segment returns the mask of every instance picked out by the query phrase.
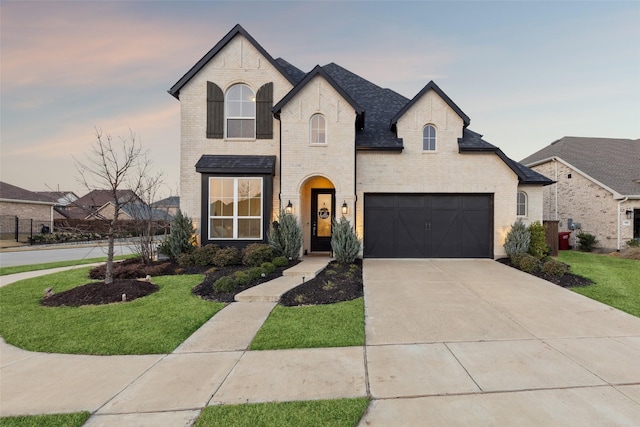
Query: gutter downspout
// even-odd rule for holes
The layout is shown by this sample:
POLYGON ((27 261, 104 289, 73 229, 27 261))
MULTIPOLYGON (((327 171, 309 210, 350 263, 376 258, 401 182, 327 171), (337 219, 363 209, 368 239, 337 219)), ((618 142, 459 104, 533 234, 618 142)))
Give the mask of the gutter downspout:
POLYGON ((558 163, 557 158, 554 158, 555 170, 555 217, 555 221, 558 221, 558 163))
POLYGON ((279 165, 278 170, 279 168, 279 192, 278 196, 279 204, 279 208, 278 212, 282 212, 282 201, 281 197, 282 181, 282 123, 280 119, 280 114, 274 114, 274 116, 279 122, 279 151, 278 155, 279 165))
POLYGON ((620 249, 621 243, 621 225, 620 216, 621 204, 627 201, 629 197, 625 197, 624 199, 618 201, 617 218, 617 251, 619 252, 621 248, 620 249))

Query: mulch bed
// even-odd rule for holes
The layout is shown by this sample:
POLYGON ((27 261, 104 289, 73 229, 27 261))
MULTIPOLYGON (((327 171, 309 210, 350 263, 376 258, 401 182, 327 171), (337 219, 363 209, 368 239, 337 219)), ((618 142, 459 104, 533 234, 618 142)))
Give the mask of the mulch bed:
POLYGON ((159 290, 158 286, 150 282, 133 279, 122 279, 108 285, 103 282, 96 282, 76 287, 66 291, 43 298, 41 304, 44 306, 54 307, 63 306, 74 306, 107 304, 119 302, 123 302, 123 293, 125 296, 125 301, 128 302, 153 293, 159 290))
MULTIPOLYGON (((587 278, 577 275, 570 273, 566 273, 561 277, 550 276, 540 271, 537 272, 527 273, 548 281, 552 283, 565 288, 580 287, 592 285, 594 282, 587 278)), ((517 267, 512 264, 510 258, 503 258, 496 260, 499 262, 510 267, 518 269, 517 267)))

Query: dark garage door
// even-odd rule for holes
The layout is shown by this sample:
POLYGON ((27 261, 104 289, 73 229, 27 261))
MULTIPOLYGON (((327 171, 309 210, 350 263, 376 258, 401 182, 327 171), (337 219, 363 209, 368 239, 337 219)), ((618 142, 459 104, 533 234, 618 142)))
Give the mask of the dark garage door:
POLYGON ((372 258, 491 258, 493 253, 493 210, 492 195, 488 194, 364 194, 364 256, 372 258))

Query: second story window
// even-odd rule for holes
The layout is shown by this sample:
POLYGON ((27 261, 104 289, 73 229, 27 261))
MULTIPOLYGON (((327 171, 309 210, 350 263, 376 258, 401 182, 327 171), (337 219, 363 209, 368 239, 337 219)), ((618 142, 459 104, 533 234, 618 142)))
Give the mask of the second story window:
POLYGON ((255 129, 256 105, 254 92, 246 85, 242 84, 238 84, 233 86, 228 90, 225 98, 226 128, 226 138, 244 138, 251 139, 255 138, 255 129))
POLYGON ((436 151, 436 128, 432 125, 426 125, 423 129, 423 151, 436 151))
POLYGON ((310 124, 310 144, 326 144, 326 122, 324 117, 320 114, 316 114, 311 117, 310 124))
POLYGON ((517 216, 523 216, 521 217, 527 216, 527 197, 526 193, 522 192, 518 192, 517 195, 517 216))

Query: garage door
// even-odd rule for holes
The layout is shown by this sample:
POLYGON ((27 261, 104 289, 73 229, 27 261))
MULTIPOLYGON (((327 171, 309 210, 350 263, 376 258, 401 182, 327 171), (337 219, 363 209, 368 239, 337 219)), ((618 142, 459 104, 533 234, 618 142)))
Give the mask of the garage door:
POLYGON ((364 194, 364 256, 372 258, 491 258, 493 253, 493 199, 491 194, 364 194))

